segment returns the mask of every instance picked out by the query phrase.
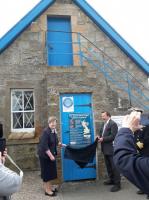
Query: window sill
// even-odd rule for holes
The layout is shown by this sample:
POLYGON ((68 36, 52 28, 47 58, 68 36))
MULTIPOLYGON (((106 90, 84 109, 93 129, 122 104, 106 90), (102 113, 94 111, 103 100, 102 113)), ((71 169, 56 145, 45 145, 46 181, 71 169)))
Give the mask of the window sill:
POLYGON ((39 138, 35 137, 37 138, 29 139, 15 139, 7 140, 7 147, 17 145, 21 145, 36 144, 36 146, 39 142, 39 138))
POLYGON ((35 137, 35 131, 31 132, 11 132, 8 137, 8 140, 16 140, 17 138, 17 140, 32 139, 35 137))

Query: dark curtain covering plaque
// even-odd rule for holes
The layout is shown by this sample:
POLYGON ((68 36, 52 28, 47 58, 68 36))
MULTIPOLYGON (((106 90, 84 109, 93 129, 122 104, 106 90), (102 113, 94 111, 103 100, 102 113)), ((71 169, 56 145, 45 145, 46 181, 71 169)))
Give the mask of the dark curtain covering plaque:
POLYGON ((92 163, 96 153, 96 149, 98 141, 98 139, 96 139, 92 144, 85 146, 87 147, 78 148, 70 146, 71 145, 66 146, 64 154, 64 158, 73 160, 81 167, 79 168, 84 168, 88 163, 92 163))

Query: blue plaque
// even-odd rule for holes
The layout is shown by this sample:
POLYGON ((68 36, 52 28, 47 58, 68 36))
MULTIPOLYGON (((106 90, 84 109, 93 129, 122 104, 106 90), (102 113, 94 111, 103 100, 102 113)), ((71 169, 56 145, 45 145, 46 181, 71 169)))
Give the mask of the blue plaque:
POLYGON ((86 146, 90 144, 91 144, 91 133, 90 122, 90 118, 89 114, 75 113, 73 114, 69 114, 69 121, 70 137, 70 145, 72 145, 79 148, 82 147, 86 146))

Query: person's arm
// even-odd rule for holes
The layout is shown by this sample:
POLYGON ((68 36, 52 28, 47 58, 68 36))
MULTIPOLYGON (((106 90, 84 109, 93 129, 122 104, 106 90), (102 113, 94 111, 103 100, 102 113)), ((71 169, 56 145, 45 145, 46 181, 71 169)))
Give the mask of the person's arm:
POLYGON ((125 124, 119 131, 114 141, 114 161, 116 166, 125 177, 143 191, 144 193, 149 194, 149 157, 144 157, 137 154, 137 151, 136 146, 134 142, 134 137, 133 133, 137 128, 138 127, 139 128, 138 124, 138 120, 137 116, 135 119, 135 113, 130 116, 130 117, 125 124))
POLYGON ((103 127, 104 127, 104 123, 103 122, 100 126, 99 132, 98 135, 99 138, 102 137, 103 127))
POLYGON ((42 149, 42 150, 46 155, 47 153, 47 155, 50 159, 50 160, 54 161, 55 159, 54 155, 52 153, 49 148, 48 144, 49 140, 49 138, 48 134, 47 129, 44 129, 43 133, 42 134, 41 140, 40 141, 40 145, 42 149))
POLYGON ((46 153, 50 159, 50 160, 54 161, 55 159, 54 155, 53 155, 50 150, 49 148, 46 152, 46 153))
POLYGON ((1 151, 0 153, 0 195, 7 196, 8 196, 16 192, 20 189, 22 182, 22 177, 18 175, 18 174, 6 167, 4 165, 2 162, 1 151))
POLYGON ((67 145, 60 142, 59 141, 58 146, 62 148, 62 147, 66 147, 67 145))
POLYGON ((3 156, 1 152, 0 153, 0 163, 5 164, 5 162, 7 154, 7 149, 6 147, 3 153, 3 156))

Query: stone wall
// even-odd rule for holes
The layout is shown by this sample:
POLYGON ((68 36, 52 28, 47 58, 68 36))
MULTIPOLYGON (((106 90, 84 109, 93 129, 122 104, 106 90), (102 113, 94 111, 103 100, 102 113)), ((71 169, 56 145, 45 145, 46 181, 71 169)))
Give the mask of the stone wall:
MULTIPOLYGON (((5 137, 10 139, 7 141, 10 154, 23 169, 34 169, 39 167, 38 163, 38 159, 36 155, 36 146, 42 130, 47 124, 47 119, 49 115, 56 115, 58 119, 58 131, 60 134, 60 116, 59 99, 60 93, 91 93, 94 119, 95 135, 98 134, 100 118, 100 114, 103 109, 110 111, 112 115, 124 114, 129 104, 128 95, 121 99, 121 106, 123 109, 119 110, 119 91, 114 91, 111 84, 106 79, 103 74, 93 67, 88 65, 80 66, 76 65, 69 68, 47 66, 46 48, 45 41, 46 41, 45 37, 47 29, 47 16, 70 16, 71 18, 72 32, 80 32, 92 42, 101 50, 136 77, 139 77, 140 81, 147 86, 147 75, 126 55, 82 12, 79 8, 70 1, 65 1, 59 0, 50 7, 17 38, 0 56, 0 120, 3 124, 5 137), (16 88, 29 88, 34 89, 35 97, 35 133, 32 139, 15 138, 11 137, 11 129, 10 90, 16 88)), ((103 159, 99 160, 101 172, 98 174, 103 175, 103 159)), ((58 158, 59 165, 58 166, 59 177, 61 177, 61 160, 58 158)), ((98 153, 101 158, 100 147, 98 153)), ((77 63, 76 59, 73 63, 77 63)))

